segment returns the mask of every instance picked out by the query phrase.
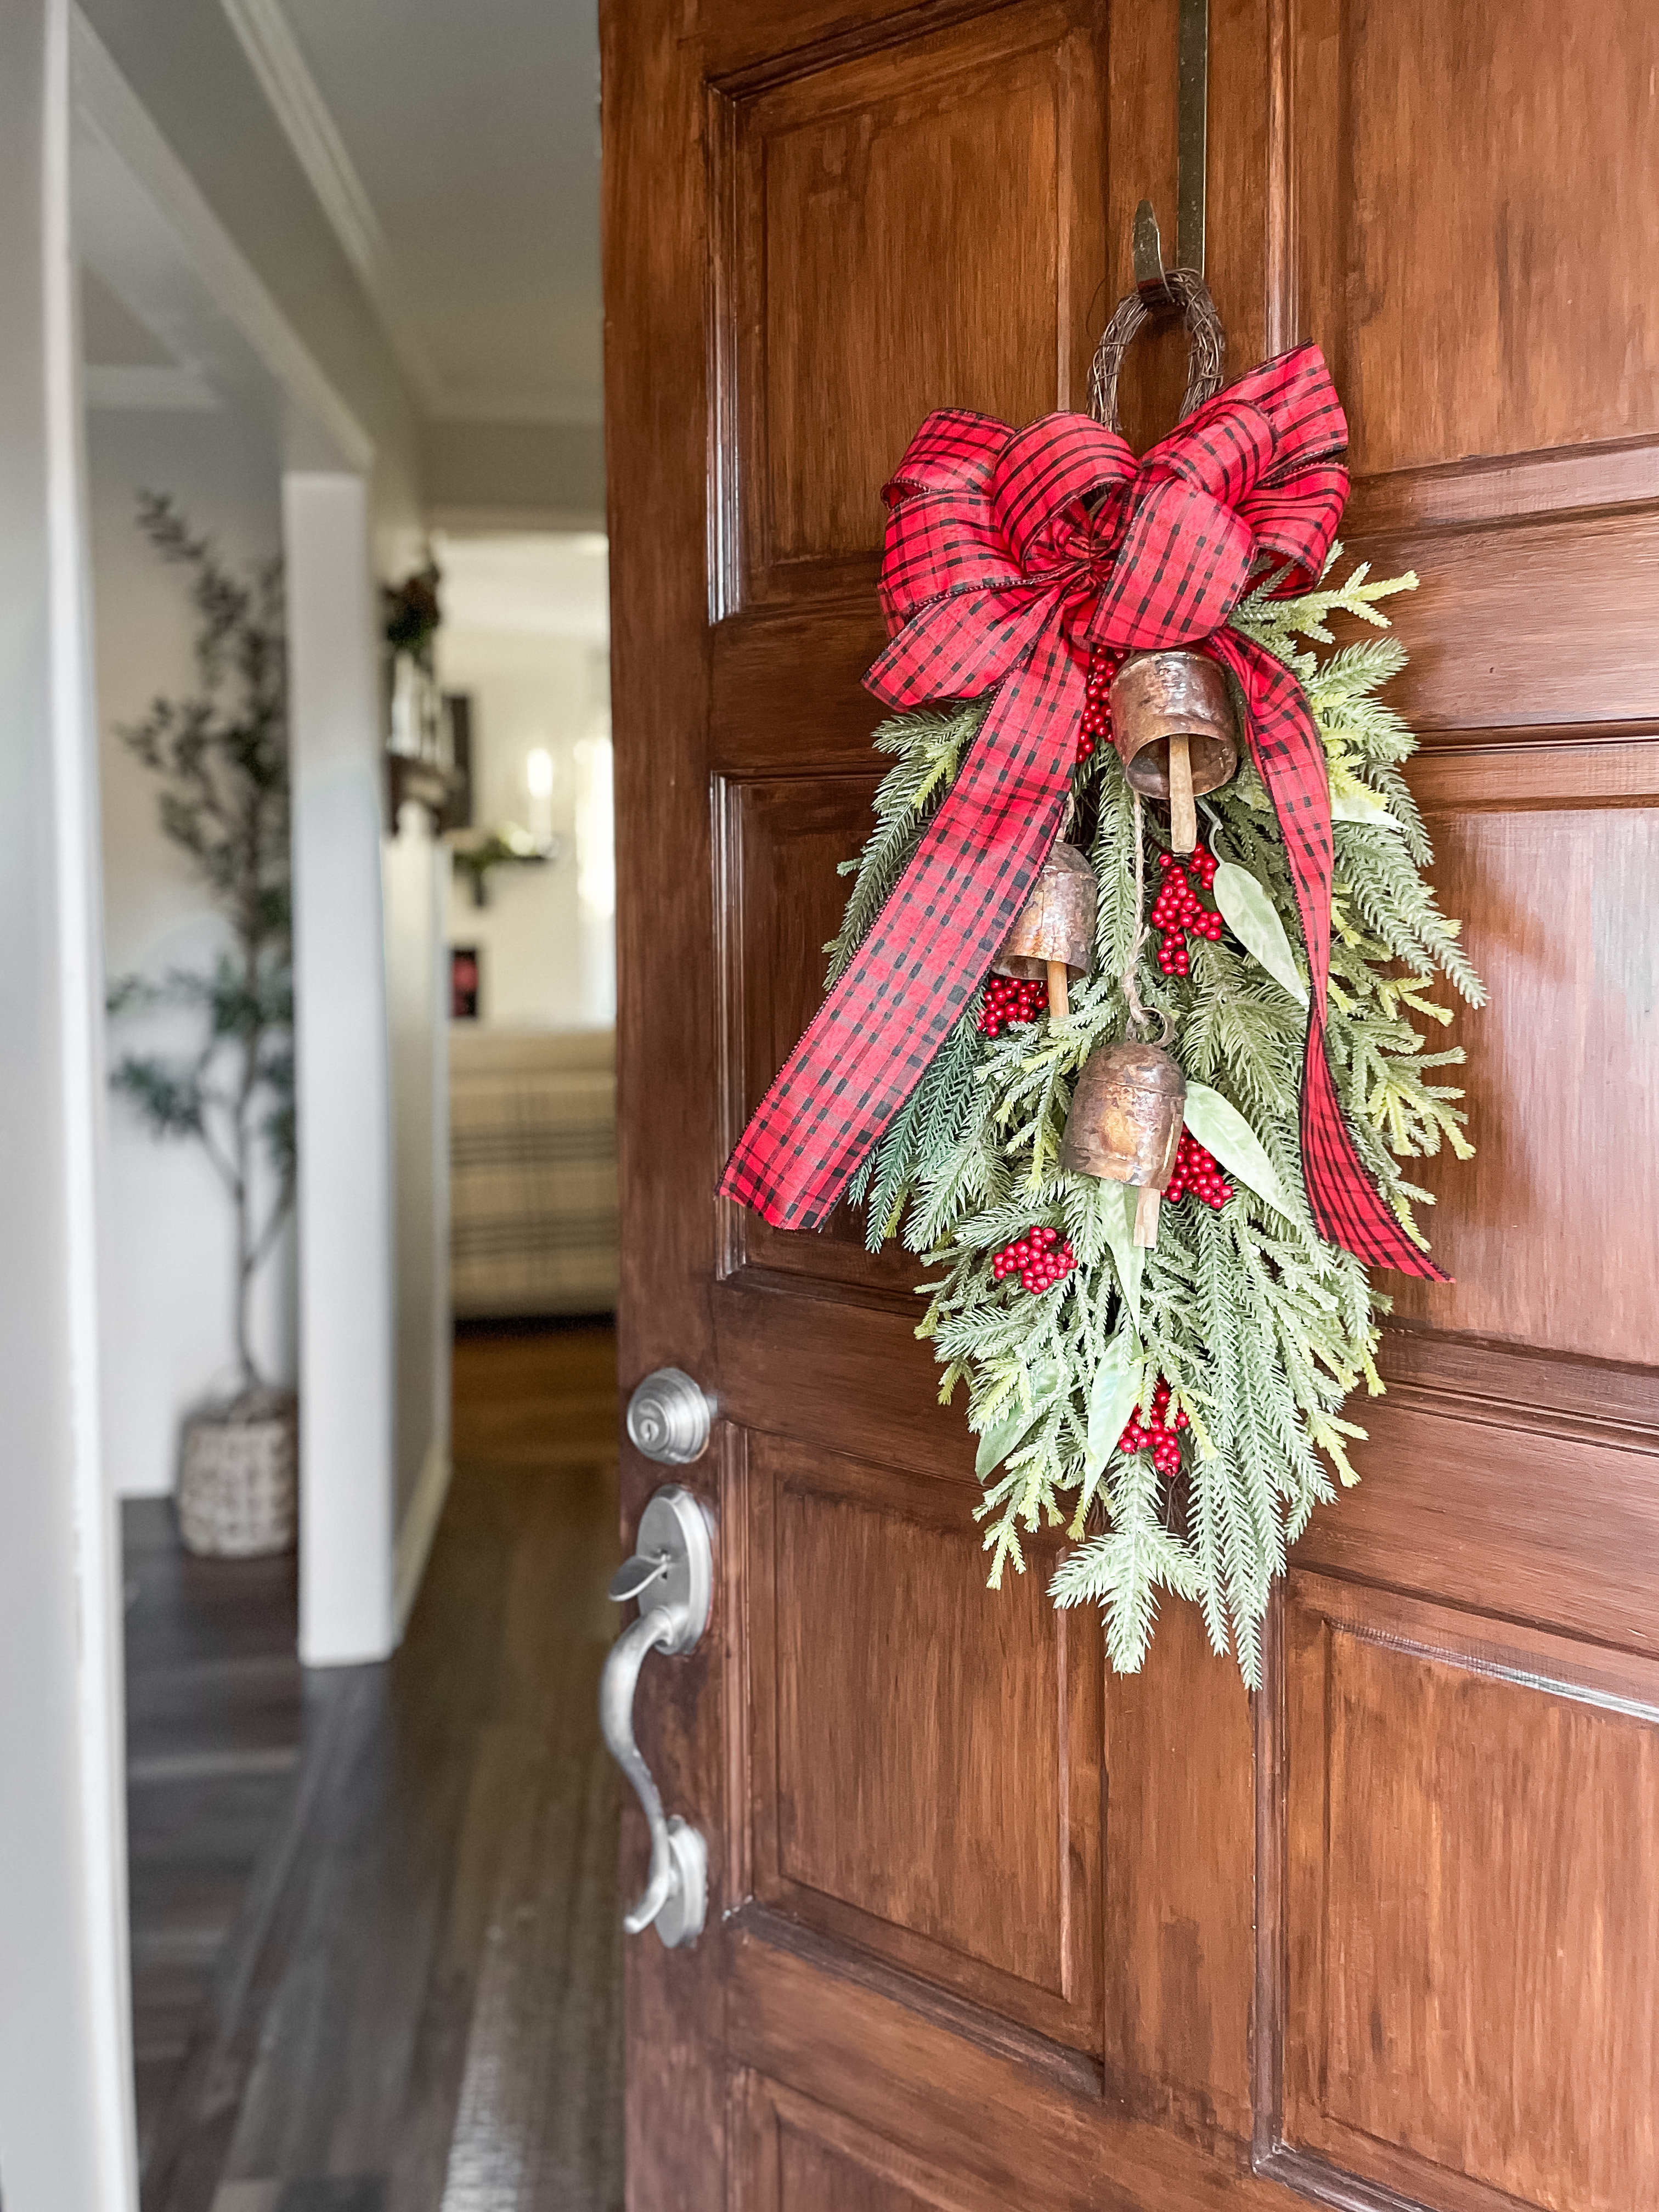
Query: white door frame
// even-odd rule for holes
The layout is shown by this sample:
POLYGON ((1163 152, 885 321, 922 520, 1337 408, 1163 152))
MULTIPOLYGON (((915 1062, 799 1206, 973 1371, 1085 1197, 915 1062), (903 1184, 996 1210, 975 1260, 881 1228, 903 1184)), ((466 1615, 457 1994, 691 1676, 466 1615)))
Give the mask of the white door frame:
POLYGON ((0 1472, 0 2188, 10 2212, 130 2212, 137 2203, 129 2003, 118 1539, 101 1449, 97 1202, 102 1169, 104 1066, 97 758, 93 714, 75 264, 71 234, 69 0, 19 0, 0 11, 0 290, 8 303, 0 374, 0 921, 8 952, 0 972, 0 1387, 4 1449, 0 1472))

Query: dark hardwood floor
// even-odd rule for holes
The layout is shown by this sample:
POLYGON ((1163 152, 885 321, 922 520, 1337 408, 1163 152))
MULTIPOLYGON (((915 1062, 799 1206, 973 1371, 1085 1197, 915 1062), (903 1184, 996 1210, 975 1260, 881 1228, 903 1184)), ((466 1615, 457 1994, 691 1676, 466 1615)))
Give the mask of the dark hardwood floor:
POLYGON ((303 1730, 303 1676, 295 1652, 295 1575, 293 1557, 243 1562, 193 1560, 179 1545, 171 1501, 143 1499, 124 1506, 127 1659, 128 1807, 136 2075, 142 2162, 149 2162, 157 2123, 173 2101, 263 1851, 292 1800, 303 1730))
POLYGON ((598 1675, 618 1621, 604 1590, 617 1559, 615 1341, 608 1328, 466 1336, 455 1351, 455 1475, 426 1578, 402 1648, 386 1666, 305 1671, 294 1661, 294 1563, 192 1561, 179 1551, 167 1503, 126 1508, 129 1724, 135 2023, 145 2212, 613 2212, 622 2203, 619 1900, 616 1876, 617 1783, 596 1725, 598 1675))

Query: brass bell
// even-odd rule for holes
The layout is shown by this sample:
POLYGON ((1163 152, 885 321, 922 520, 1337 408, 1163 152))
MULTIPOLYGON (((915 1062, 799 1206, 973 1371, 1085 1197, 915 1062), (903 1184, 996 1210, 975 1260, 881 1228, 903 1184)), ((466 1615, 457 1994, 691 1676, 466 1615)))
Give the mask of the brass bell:
POLYGON ((1133 1235, 1135 1244, 1149 1248, 1157 1243, 1159 1197, 1172 1176, 1183 1124, 1186 1083, 1178 1062, 1160 1047, 1127 1038, 1113 1045, 1097 1047, 1084 1066, 1070 1109, 1061 1151, 1061 1166, 1066 1170, 1139 1187, 1133 1235))
POLYGON ((1064 1020, 1069 1013, 1068 981, 1071 976, 1085 977, 1092 967, 1097 887, 1092 866, 1083 852, 1062 840, 1053 847, 1025 907, 993 964, 994 972, 1034 981, 1048 981, 1050 1015, 1064 1020))
POLYGON ((1133 654, 1118 669, 1109 689, 1109 708, 1113 740, 1132 789, 1170 803, 1172 846, 1178 854, 1191 854, 1198 842, 1194 798, 1224 786, 1236 774, 1238 763, 1237 728, 1224 671, 1218 662, 1195 652, 1169 650, 1133 654))

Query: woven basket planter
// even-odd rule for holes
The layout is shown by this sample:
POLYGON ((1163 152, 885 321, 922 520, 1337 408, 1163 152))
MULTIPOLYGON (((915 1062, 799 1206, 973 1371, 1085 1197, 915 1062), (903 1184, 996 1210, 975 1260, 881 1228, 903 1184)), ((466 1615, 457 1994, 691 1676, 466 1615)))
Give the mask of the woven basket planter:
POLYGON ((292 1396, 275 1391, 253 1391, 225 1407, 192 1417, 185 1428, 177 1495, 180 1534, 186 1548, 197 1555, 243 1558, 283 1553, 295 1543, 297 1526, 297 1407, 292 1396))

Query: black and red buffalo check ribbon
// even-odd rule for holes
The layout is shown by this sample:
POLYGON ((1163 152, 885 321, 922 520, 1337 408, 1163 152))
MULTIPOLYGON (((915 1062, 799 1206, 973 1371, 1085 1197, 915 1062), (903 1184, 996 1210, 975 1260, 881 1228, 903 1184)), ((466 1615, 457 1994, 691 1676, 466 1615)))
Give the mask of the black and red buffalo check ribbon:
POLYGON ((967 759, 862 945, 766 1094, 727 1163, 720 1188, 781 1228, 818 1228, 979 989, 1054 842, 1069 784, 1091 656, 1203 643, 1237 678, 1248 706, 1250 749, 1283 833, 1307 949, 1311 1000, 1301 1097, 1301 1135, 1307 1196, 1320 1233, 1369 1262, 1443 1280, 1383 1200, 1361 1163, 1337 1097, 1324 1047, 1333 858, 1327 761, 1299 683, 1273 655, 1224 624, 1249 584, 1278 570, 1278 595, 1304 592, 1320 576, 1347 495, 1346 419, 1321 352, 1309 344, 1263 364, 1197 410, 1137 463, 1124 439, 1087 416, 1057 412, 1018 432, 983 415, 941 410, 926 419, 883 494, 890 507, 879 587, 892 641, 866 676, 867 688, 894 709, 996 693, 967 759))

